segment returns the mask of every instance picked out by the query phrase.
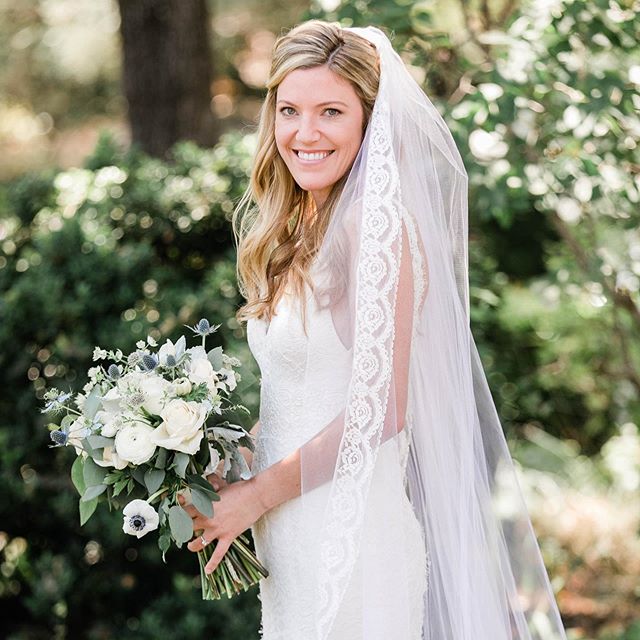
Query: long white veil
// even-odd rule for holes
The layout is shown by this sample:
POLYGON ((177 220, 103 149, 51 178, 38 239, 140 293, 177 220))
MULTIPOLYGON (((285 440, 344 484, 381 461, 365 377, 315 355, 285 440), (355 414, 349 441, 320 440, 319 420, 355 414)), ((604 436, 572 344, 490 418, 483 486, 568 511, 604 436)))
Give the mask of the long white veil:
MULTIPOLYGON (((316 534, 308 541, 308 565, 304 577, 315 590, 309 613, 314 619, 317 640, 330 638, 347 587, 360 570, 362 626, 366 640, 411 640, 402 624, 390 630, 383 614, 393 608, 395 621, 410 618, 407 590, 387 587, 367 572, 368 562, 384 561, 385 545, 404 545, 406 533, 380 518, 381 548, 360 544, 371 493, 402 483, 420 525, 428 555, 421 568, 429 578, 424 604, 423 638, 431 640, 565 640, 565 633, 501 426, 470 329, 467 254, 468 235, 467 174, 448 127, 430 100, 414 81, 385 34, 375 27, 349 29, 376 45, 382 65, 379 92, 365 136, 313 266, 316 304, 329 312, 352 371, 339 411, 320 424, 315 436, 301 447, 302 503, 316 534), (371 484, 381 463, 386 464, 384 484, 371 484)), ((390 567, 389 584, 407 584, 415 572, 410 561, 390 567)), ((312 415, 318 408, 318 391, 308 379, 301 415, 312 415)), ((309 335, 308 359, 322 352, 324 337, 309 335)), ((309 361, 305 370, 312 372, 316 363, 309 361)))

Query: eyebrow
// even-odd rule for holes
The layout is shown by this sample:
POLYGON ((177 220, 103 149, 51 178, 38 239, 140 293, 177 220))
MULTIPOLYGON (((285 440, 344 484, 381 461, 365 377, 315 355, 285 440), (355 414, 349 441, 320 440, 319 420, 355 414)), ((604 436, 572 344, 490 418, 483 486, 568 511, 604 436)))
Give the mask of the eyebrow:
MULTIPOLYGON (((315 106, 325 106, 331 104, 340 104, 346 106, 344 107, 348 107, 348 106, 345 102, 338 100, 331 100, 333 101, 329 101, 321 103, 315 106)), ((279 100, 278 99, 277 104, 286 103, 291 105, 295 107, 297 106, 296 104, 290 101, 286 100, 279 100)))

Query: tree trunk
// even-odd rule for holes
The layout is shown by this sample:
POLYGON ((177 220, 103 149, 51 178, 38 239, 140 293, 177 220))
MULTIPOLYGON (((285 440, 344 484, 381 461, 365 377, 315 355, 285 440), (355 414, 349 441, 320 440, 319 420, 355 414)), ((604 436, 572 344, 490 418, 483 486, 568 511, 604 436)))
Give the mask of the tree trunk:
POLYGON ((121 33, 123 49, 123 81, 133 142, 152 155, 162 158, 175 142, 185 139, 192 140, 203 146, 210 146, 215 142, 217 126, 210 105, 211 56, 209 19, 206 0, 118 0, 121 19, 121 33))

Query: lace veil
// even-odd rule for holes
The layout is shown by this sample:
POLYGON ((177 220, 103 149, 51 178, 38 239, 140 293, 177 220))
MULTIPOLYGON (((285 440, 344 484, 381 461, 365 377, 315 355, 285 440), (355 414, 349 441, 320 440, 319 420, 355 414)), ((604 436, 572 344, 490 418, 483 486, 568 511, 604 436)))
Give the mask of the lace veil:
MULTIPOLYGON (((318 307, 331 313, 334 328, 349 356, 351 375, 341 411, 301 447, 302 503, 309 521, 317 523, 307 554, 309 562, 305 577, 313 585, 314 597, 311 605, 317 640, 328 639, 358 558, 363 556, 362 531, 377 463, 394 459, 397 472, 384 479, 387 483, 401 482, 420 525, 428 555, 422 569, 429 578, 424 603, 423 639, 435 640, 566 640, 564 629, 500 423, 470 329, 467 240, 468 231, 467 174, 448 127, 430 100, 415 82, 385 34, 376 27, 348 29, 375 44, 382 64, 379 91, 365 135, 312 268, 315 284, 313 298, 318 307)), ((410 618, 406 598, 373 580, 361 581, 362 624, 367 640, 409 637, 401 625, 389 630, 381 613, 393 606, 396 621, 410 618)), ((312 415, 318 391, 304 393, 302 415, 312 415)), ((394 566, 394 577, 409 580, 410 566, 394 566)), ((316 354, 323 348, 311 334, 308 354, 316 354)), ((391 523, 380 521, 377 525, 384 531, 391 523)))

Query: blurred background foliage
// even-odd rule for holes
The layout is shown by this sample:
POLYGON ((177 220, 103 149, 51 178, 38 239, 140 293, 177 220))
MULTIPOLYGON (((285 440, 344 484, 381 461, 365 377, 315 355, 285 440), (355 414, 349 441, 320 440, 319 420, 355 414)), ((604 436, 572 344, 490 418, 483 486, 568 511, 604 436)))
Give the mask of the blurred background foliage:
MULTIPOLYGON (((258 373, 234 314, 239 304, 230 214, 246 184, 255 142, 253 131, 274 40, 282 31, 307 18, 320 17, 354 25, 378 24, 390 34, 415 77, 444 115, 460 147, 470 178, 470 262, 472 327, 570 638, 640 640, 640 231, 640 95, 640 4, 635 0, 454 1, 362 0, 207 2, 211 60, 210 113, 215 122, 215 139, 204 147, 183 139, 165 152, 147 155, 132 135, 125 92, 119 4, 110 0, 0 0, 0 372, 6 391, 0 397, 0 613, 7 638, 258 638, 259 603, 254 591, 227 602, 201 602, 196 556, 173 549, 163 566, 154 541, 122 535, 120 515, 101 508, 85 527, 79 528, 76 494, 67 475, 74 454, 49 450, 39 400, 49 387, 80 389, 94 347, 131 349, 144 336, 174 339, 202 316, 221 326, 216 338, 244 362, 244 397, 255 421, 259 399, 258 373)), ((171 0, 144 0, 148 7, 160 6, 171 22, 171 0)))

